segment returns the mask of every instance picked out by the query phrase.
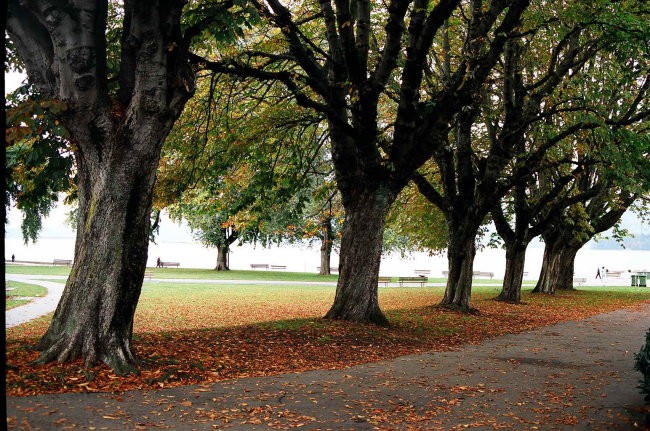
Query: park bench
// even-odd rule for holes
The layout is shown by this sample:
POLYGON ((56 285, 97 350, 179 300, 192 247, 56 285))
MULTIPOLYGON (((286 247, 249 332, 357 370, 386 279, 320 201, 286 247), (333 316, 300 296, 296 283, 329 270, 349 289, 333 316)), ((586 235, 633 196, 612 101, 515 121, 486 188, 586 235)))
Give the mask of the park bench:
POLYGON ((616 279, 620 279, 622 275, 623 271, 607 271, 606 273, 606 277, 616 279))
POLYGON ((414 271, 416 275, 430 275, 431 271, 430 270, 422 269, 416 269, 414 271))
POLYGON ((492 272, 477 271, 473 271, 473 276, 476 277, 489 277, 491 280, 494 276, 494 273, 492 272))
POLYGON ((149 271, 145 271, 144 276, 145 278, 150 279, 153 277, 153 273, 149 271))
POLYGON ((250 264, 251 269, 255 270, 258 269, 263 269, 267 270, 269 269, 269 265, 267 264, 250 264))
POLYGON ((67 266, 71 265, 72 261, 73 260, 59 259, 54 259, 53 261, 53 265, 67 265, 67 266))
POLYGON ((400 287, 403 287, 404 284, 420 284, 421 287, 424 287, 425 284, 428 280, 428 278, 423 276, 419 276, 417 277, 399 277, 398 280, 400 287))
POLYGON ((581 286, 582 285, 587 281, 586 277, 573 277, 573 283, 576 283, 581 286))
POLYGON ((447 270, 443 271, 442 272, 443 277, 448 277, 449 275, 449 271, 447 270))
POLYGON ((270 269, 273 270, 286 270, 286 266, 284 265, 270 265, 270 269))
MULTIPOLYGON (((330 273, 334 272, 338 272, 338 267, 331 266, 330 269, 330 273)), ((319 265, 316 270, 320 272, 321 267, 319 265)))
POLYGON ((384 287, 388 287, 388 283, 392 281, 391 277, 384 277, 380 276, 379 278, 378 276, 378 284, 384 284, 384 287))
POLYGON ((161 262, 161 267, 179 267, 180 265, 180 263, 176 262, 161 262))

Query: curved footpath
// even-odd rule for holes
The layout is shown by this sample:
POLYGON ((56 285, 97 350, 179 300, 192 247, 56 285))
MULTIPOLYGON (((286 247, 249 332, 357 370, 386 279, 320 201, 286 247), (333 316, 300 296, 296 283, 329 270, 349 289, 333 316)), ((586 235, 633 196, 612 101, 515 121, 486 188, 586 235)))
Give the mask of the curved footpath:
POLYGON ((321 370, 259 378, 246 378, 215 383, 158 390, 132 391, 121 394, 91 393, 47 395, 6 400, 9 429, 97 429, 260 430, 297 428, 309 430, 368 430, 379 429, 444 430, 461 429, 484 430, 503 429, 526 430, 643 430, 643 398, 635 388, 641 375, 633 370, 633 353, 638 351, 650 324, 650 302, 633 309, 624 309, 578 321, 566 322, 523 333, 503 336, 451 352, 431 352, 338 370, 321 370))
POLYGON ((62 295, 65 285, 66 276, 38 276, 15 274, 5 274, 6 280, 10 280, 30 284, 38 285, 47 288, 47 294, 42 297, 36 297, 27 304, 17 307, 5 311, 5 327, 8 328, 22 324, 47 314, 55 310, 62 295), (44 280, 60 280, 60 282, 55 282, 44 280))

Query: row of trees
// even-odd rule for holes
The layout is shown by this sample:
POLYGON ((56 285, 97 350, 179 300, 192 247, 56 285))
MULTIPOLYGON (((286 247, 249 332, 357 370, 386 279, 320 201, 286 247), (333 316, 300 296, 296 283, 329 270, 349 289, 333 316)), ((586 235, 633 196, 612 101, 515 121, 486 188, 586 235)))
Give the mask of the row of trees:
MULTIPOLYGON (((541 234, 547 245, 542 276, 536 289, 545 292, 570 285, 574 254, 590 237, 614 223, 631 203, 648 193, 650 143, 648 136, 650 69, 650 22, 647 11, 638 1, 578 0, 559 2, 516 0, 393 0, 381 4, 367 0, 326 0, 284 3, 279 0, 180 3, 160 0, 156 4, 96 2, 81 5, 11 0, 7 19, 11 65, 25 68, 40 106, 56 101, 55 119, 44 128, 15 115, 16 142, 35 144, 52 138, 55 124, 64 126, 63 138, 44 162, 72 153, 75 166, 60 164, 55 171, 74 173, 79 222, 74 266, 49 330, 40 343, 43 361, 82 358, 89 364, 101 359, 119 372, 135 371, 135 358, 130 346, 132 322, 143 278, 152 204, 171 207, 174 217, 183 217, 224 253, 235 238, 281 239, 287 231, 321 233, 326 249, 333 234, 332 221, 345 214, 340 237, 340 276, 329 318, 388 324, 378 302, 377 278, 387 222, 416 246, 429 249, 446 244, 450 271, 442 305, 470 311, 472 267, 478 233, 486 222, 493 219, 505 244, 509 261, 501 299, 519 301, 525 247, 532 238, 541 234), (161 171, 154 198, 155 173, 161 171)), ((49 195, 61 183, 47 183, 37 191, 23 185, 8 189, 19 203, 49 195)), ((16 173, 9 182, 39 178, 20 168, 29 150, 12 158, 16 173)))

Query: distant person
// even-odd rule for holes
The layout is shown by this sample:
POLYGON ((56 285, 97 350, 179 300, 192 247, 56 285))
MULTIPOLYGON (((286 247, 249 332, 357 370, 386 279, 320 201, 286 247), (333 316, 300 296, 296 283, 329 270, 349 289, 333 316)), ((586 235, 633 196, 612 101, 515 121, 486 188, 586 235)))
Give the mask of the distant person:
POLYGON ((15 254, 12 254, 11 259, 12 263, 15 262, 15 254))
POLYGON ((595 278, 597 279, 602 278, 601 276, 600 267, 597 269, 597 273, 595 278))
POLYGON ((601 276, 603 281, 605 281, 607 277, 607 274, 608 270, 603 266, 601 269, 601 276))
POLYGON ((157 263, 156 267, 158 268, 162 267, 162 263, 160 257, 157 258, 157 263))

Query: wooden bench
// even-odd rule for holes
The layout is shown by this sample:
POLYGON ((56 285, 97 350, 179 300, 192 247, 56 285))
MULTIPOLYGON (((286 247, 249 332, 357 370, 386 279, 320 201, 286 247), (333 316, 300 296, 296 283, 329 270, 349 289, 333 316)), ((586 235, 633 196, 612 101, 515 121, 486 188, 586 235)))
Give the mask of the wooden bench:
POLYGON ((621 278, 623 271, 607 271, 606 273, 606 277, 608 278, 619 279, 621 278))
POLYGON ((250 267, 254 270, 259 269, 263 269, 267 270, 269 269, 269 265, 267 264, 250 264, 250 267))
MULTIPOLYGON (((338 266, 336 267, 330 267, 330 273, 334 272, 338 272, 338 266)), ((320 272, 321 267, 319 265, 316 270, 320 272)))
POLYGON ((270 269, 273 270, 286 270, 286 266, 284 265, 270 265, 270 269))
POLYGON ((420 269, 418 269, 414 270, 414 271, 416 275, 430 275, 431 271, 432 270, 420 269))
POLYGON ((144 276, 144 278, 151 279, 153 277, 153 273, 149 271, 145 271, 144 276))
POLYGON ((392 281, 392 278, 390 277, 384 277, 380 276, 379 278, 378 276, 378 284, 384 284, 384 287, 388 287, 388 283, 392 281))
POLYGON ((53 265, 65 265, 70 266, 72 262, 72 260, 60 259, 54 259, 53 261, 53 265))
POLYGON ((492 272, 477 271, 473 271, 473 276, 476 277, 489 277, 491 280, 494 276, 494 273, 492 272))
POLYGON ((425 284, 428 280, 428 278, 423 276, 419 276, 417 277, 399 277, 398 280, 400 287, 403 287, 404 284, 420 284, 421 287, 424 287, 425 284))
POLYGON ((180 263, 176 262, 161 262, 161 267, 179 267, 180 265, 180 263))
POLYGON ((586 277, 573 277, 573 283, 578 283, 579 286, 583 285, 587 281, 586 277))
POLYGON ((442 272, 443 277, 448 277, 449 275, 449 271, 447 270, 443 271, 442 272))

